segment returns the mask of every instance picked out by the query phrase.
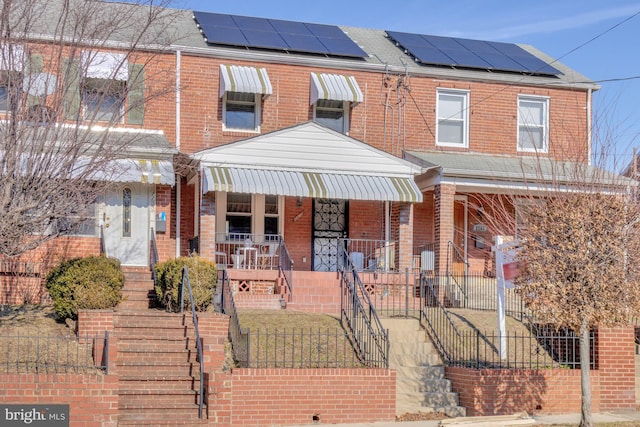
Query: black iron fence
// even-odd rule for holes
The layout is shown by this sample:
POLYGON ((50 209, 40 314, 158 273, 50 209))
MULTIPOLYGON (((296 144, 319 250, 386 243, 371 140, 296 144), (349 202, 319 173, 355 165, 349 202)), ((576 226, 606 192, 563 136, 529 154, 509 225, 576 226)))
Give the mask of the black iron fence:
POLYGON ((108 358, 109 336, 106 332, 105 335, 92 337, 86 336, 81 339, 74 337, 26 335, 0 335, 0 373, 94 373, 98 371, 108 372, 108 358))
POLYGON ((310 328, 291 328, 289 329, 269 329, 257 330, 249 335, 251 344, 251 367, 258 368, 355 368, 364 366, 358 358, 349 338, 341 328, 333 331, 310 328))
MULTIPOLYGON (((424 299, 419 319, 447 365, 477 368, 535 369, 556 368, 580 368, 579 345, 579 337, 569 330, 559 330, 529 321, 520 324, 520 330, 506 330, 502 333, 494 330, 484 332, 476 328, 470 328, 460 313, 444 304, 441 290, 436 282, 430 280, 423 275, 421 293, 424 299)), ((591 350, 590 361, 592 369, 596 369, 593 332, 590 339, 591 350)))

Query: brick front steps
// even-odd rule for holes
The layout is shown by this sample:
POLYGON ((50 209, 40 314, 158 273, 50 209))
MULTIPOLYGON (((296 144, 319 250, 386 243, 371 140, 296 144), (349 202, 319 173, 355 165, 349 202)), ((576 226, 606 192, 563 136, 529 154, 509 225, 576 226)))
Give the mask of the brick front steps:
MULTIPOLYGON (((142 311, 120 311, 115 314, 114 323, 114 334, 119 342, 116 363, 116 373, 120 376, 119 407, 118 426, 163 425, 191 425, 206 424, 206 420, 198 419, 199 369, 195 337, 192 329, 183 325, 183 315, 147 309, 142 311)), ((206 415, 206 408, 202 411, 206 415)))

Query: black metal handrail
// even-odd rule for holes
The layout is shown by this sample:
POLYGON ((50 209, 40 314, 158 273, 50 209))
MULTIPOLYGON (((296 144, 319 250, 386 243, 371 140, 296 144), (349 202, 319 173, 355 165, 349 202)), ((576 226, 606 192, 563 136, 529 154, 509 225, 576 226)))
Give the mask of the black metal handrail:
POLYGON ((364 286, 346 251, 344 243, 338 242, 338 273, 341 278, 341 320, 350 337, 362 363, 368 366, 389 368, 389 341, 388 332, 383 326, 364 286))
POLYGON ((292 295, 293 290, 292 277, 293 265, 293 261, 285 244, 283 239, 279 240, 278 253, 278 265, 279 271, 284 279, 289 295, 292 295))
POLYGON ((100 255, 106 256, 106 250, 104 234, 104 225, 100 225, 100 255))
POLYGON ((233 295, 230 285, 230 280, 228 274, 223 270, 219 281, 222 287, 222 307, 223 313, 229 316, 229 336, 232 346, 235 359, 242 367, 250 367, 250 330, 241 328, 239 319, 233 295))
MULTIPOLYGON (((420 281, 421 285, 420 296, 421 302, 420 323, 425 320, 427 329, 436 347, 442 358, 451 363, 452 357, 448 348, 442 340, 443 332, 438 330, 438 326, 453 332, 458 339, 461 335, 456 327, 448 312, 442 303, 436 290, 434 289, 433 284, 425 274, 420 274, 420 281), (430 316, 428 312, 429 308, 435 308, 440 315, 430 316), (435 317, 439 319, 438 325, 435 325, 435 317)), ((444 334, 445 337, 451 334, 444 334)))
POLYGON ((195 303, 189 278, 188 267, 184 266, 182 271, 181 290, 181 299, 180 301, 181 313, 184 313, 184 296, 185 284, 188 291, 192 315, 192 319, 196 336, 196 341, 198 356, 200 381, 199 382, 199 394, 198 398, 199 412, 199 418, 203 418, 203 405, 204 401, 203 390, 204 375, 203 362, 203 350, 199 332, 198 321, 195 308, 195 303))
POLYGON ((150 266, 152 273, 152 277, 155 284, 157 279, 155 267, 159 261, 159 257, 157 249, 157 245, 155 237, 155 233, 153 228, 151 228, 150 251, 150 266))

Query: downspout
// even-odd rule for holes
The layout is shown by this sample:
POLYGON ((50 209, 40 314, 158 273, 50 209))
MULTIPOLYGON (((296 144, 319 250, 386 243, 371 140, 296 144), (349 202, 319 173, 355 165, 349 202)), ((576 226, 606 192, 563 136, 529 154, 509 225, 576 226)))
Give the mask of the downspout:
POLYGON ((588 154, 588 165, 592 165, 592 90, 593 89, 589 88, 587 94, 587 132, 588 154))
MULTIPOLYGON (((180 79, 181 59, 181 51, 177 49, 176 54, 176 113, 175 111, 176 119, 176 149, 180 152, 181 142, 181 118, 180 114, 181 110, 180 106, 181 98, 181 83, 180 79)), ((180 225, 181 221, 181 177, 177 177, 176 182, 176 257, 181 257, 181 229, 180 225)))

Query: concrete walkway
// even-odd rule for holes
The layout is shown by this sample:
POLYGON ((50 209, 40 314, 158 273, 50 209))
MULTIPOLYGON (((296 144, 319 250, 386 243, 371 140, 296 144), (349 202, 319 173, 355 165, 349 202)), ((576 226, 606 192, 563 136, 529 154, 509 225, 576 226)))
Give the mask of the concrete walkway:
MULTIPOLYGON (((441 421, 437 420, 430 420, 428 421, 383 422, 365 423, 341 424, 313 424, 313 426, 320 427, 422 427, 439 427, 441 421)), ((618 412, 610 412, 593 414, 595 424, 601 423, 630 422, 629 426, 636 426, 640 427, 640 412, 634 411, 622 411, 618 412)), ((578 425, 580 418, 580 414, 577 413, 573 414, 531 416, 535 421, 535 425, 547 425, 570 424, 578 425)), ((490 417, 483 417, 484 422, 475 424, 485 426, 489 425, 502 426, 513 425, 515 424, 500 423, 498 422, 490 423, 490 417)), ((464 426, 473 427, 474 424, 465 422, 464 426)), ((452 427, 456 425, 450 421, 447 424, 452 427)))

